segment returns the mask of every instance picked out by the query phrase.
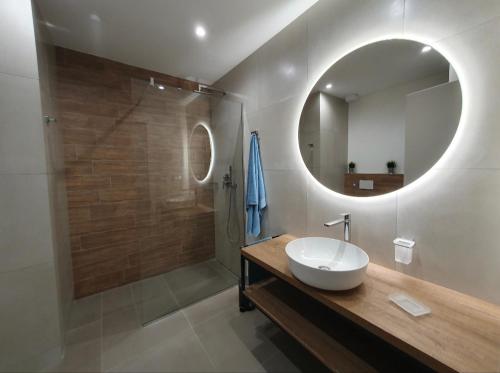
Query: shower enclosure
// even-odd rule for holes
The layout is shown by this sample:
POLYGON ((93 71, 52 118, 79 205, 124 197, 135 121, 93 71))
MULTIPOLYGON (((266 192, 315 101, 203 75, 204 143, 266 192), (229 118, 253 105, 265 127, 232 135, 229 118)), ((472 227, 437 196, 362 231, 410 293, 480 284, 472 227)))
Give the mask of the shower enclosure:
POLYGON ((139 242, 137 281, 132 284, 133 297, 143 325, 172 312, 237 284, 239 273, 239 250, 243 240, 243 169, 241 103, 231 100, 220 94, 209 95, 174 88, 149 81, 132 79, 131 88, 133 107, 125 113, 124 125, 140 126, 143 136, 142 146, 146 157, 143 170, 124 170, 121 181, 140 185, 142 197, 136 219, 135 233, 139 242))

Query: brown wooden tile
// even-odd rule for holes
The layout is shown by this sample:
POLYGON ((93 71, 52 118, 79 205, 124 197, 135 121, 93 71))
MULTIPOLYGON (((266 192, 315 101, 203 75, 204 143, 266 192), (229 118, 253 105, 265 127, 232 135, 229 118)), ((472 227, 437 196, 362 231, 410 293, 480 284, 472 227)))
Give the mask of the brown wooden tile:
POLYGON ((121 160, 140 161, 144 161, 146 157, 144 150, 140 148, 115 147, 103 146, 86 146, 76 145, 76 155, 79 160, 121 160))
POLYGON ((74 161, 76 162, 69 161, 65 161, 65 172, 67 176, 92 175, 92 163, 89 161, 74 161))
MULTIPOLYGON (((184 176, 184 138, 200 120, 210 122, 210 99, 201 96, 186 106, 179 101, 188 97, 190 92, 144 90, 151 75, 158 81, 191 89, 197 87, 195 83, 57 47, 56 57, 57 79, 56 97, 59 108, 59 123, 62 129, 65 146, 65 167, 74 273, 75 295, 80 297, 210 258, 215 254, 213 208, 213 190, 211 186, 201 187, 184 176)), ((201 173, 207 168, 210 149, 204 140, 194 141, 190 156, 195 168, 201 173)))
POLYGON ((125 229, 111 232, 101 232, 89 234, 85 235, 81 237, 81 247, 84 249, 88 249, 101 247, 116 244, 125 243, 129 243, 137 240, 138 236, 138 229, 125 229))
POLYGON ((89 207, 72 207, 68 209, 68 214, 70 226, 74 224, 83 222, 90 221, 90 211, 89 207))
POLYGON ((110 178, 105 176, 93 176, 89 175, 79 176, 75 176, 67 175, 65 179, 66 185, 68 191, 81 190, 91 190, 106 189, 111 187, 110 178))
POLYGON ((95 175, 126 175, 143 174, 147 174, 148 170, 148 165, 143 162, 121 161, 93 161, 93 169, 95 175))
POLYGON ((68 191, 67 196, 68 206, 70 207, 87 206, 99 202, 99 197, 98 192, 94 190, 80 190, 76 191, 68 191))
POLYGON ((128 201, 124 202, 120 201, 121 202, 103 204, 95 205, 90 207, 90 212, 91 218, 95 220, 100 219, 111 218, 123 216, 138 216, 150 213, 151 211, 151 205, 150 201, 128 201))
POLYGON ((107 202, 115 202, 135 200, 144 200, 148 199, 149 195, 149 190, 146 188, 119 189, 113 189, 106 190, 99 190, 99 197, 100 201, 107 202))
POLYGON ((110 218, 98 220, 75 222, 70 225, 70 233, 73 235, 81 235, 90 233, 119 230, 127 228, 131 228, 135 227, 135 219, 130 217, 118 217, 116 218, 110 218))

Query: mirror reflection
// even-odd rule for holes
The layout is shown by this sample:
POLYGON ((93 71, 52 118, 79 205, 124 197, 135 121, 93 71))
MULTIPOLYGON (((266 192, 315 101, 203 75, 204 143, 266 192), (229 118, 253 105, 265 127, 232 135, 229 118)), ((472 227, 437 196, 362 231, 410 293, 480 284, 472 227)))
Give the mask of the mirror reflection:
POLYGON ((213 153, 211 139, 208 130, 204 124, 200 123, 193 128, 190 139, 189 154, 190 167, 194 178, 199 182, 204 182, 209 176, 213 153))
POLYGON ((456 132, 461 114, 462 98, 460 84, 453 68, 443 56, 431 47, 411 40, 393 39, 370 44, 352 52, 333 65, 319 80, 309 95, 302 112, 299 128, 299 146, 304 161, 311 174, 325 186, 337 192, 354 196, 374 196, 394 191, 416 180, 430 169, 439 159, 448 147, 456 132))

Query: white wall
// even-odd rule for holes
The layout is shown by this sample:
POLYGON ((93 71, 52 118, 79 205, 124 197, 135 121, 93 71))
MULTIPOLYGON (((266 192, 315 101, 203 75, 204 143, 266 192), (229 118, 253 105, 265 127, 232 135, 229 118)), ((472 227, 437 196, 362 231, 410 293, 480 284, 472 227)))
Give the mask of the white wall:
POLYGON ((406 114, 405 107, 407 94, 448 81, 448 72, 445 73, 391 87, 360 97, 360 99, 349 104, 349 119, 348 154, 349 161, 355 162, 357 173, 387 173, 386 162, 394 159, 397 164, 396 173, 405 173, 405 130, 406 114))
POLYGON ((500 108, 498 101, 500 86, 499 64, 500 2, 496 0, 470 1, 444 0, 320 0, 317 4, 220 80, 216 85, 238 95, 245 104, 245 156, 248 149, 248 130, 259 127, 269 203, 265 230, 270 234, 289 232, 298 235, 320 235, 342 238, 341 228, 323 228, 323 223, 346 211, 353 215, 353 241, 365 249, 373 262, 395 269, 392 241, 397 235, 416 239, 415 257, 411 266, 399 269, 411 274, 500 304, 500 294, 498 290, 500 254, 496 236, 500 214, 500 108), (402 190, 385 196, 363 199, 340 196, 325 189, 314 180, 303 164, 298 147, 297 133, 301 109, 311 88, 332 63, 353 49, 367 43, 388 37, 412 37, 436 47, 456 68, 464 93, 464 111, 459 132, 451 148, 440 163, 422 179, 402 190), (285 75, 281 66, 292 66, 295 74, 285 75))
POLYGON ((307 167, 314 177, 323 184, 335 190, 342 191, 347 161, 347 104, 343 101, 333 96, 318 92, 308 97, 300 120, 300 128, 299 145, 301 154, 307 167))
POLYGON ((0 26, 0 230, 0 371, 37 371, 59 361, 61 356, 62 334, 64 318, 61 313, 58 277, 61 273, 56 269, 55 241, 60 233, 54 231, 52 215, 54 210, 53 198, 61 195, 65 196, 64 184, 53 185, 52 181, 58 180, 52 159, 48 158, 45 139, 49 134, 44 129, 40 91, 43 75, 38 69, 34 26, 30 0, 2 0, 0 4, 0 9, 3 19, 0 26))
POLYGON ((342 192, 344 189, 344 176, 347 165, 347 159, 348 151, 347 147, 348 141, 348 106, 345 101, 327 94, 321 93, 320 98, 320 171, 319 180, 326 186, 334 190, 342 192))
POLYGON ((320 92, 310 95, 305 103, 303 112, 301 118, 299 141, 300 151, 305 163, 307 167, 316 178, 320 179, 321 159, 321 148, 320 133, 321 127, 320 112, 321 108, 320 103, 320 92))
POLYGON ((406 110, 405 155, 406 161, 405 184, 411 183, 433 166, 444 152, 456 133, 457 124, 460 118, 462 104, 460 84, 457 80, 452 82, 443 84, 411 94, 406 97, 406 110))

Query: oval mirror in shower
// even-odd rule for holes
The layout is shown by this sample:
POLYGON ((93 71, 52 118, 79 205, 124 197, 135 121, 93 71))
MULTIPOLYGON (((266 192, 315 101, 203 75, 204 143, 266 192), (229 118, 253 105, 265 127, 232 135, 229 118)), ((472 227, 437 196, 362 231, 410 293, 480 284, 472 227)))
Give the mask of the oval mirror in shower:
POLYGON ((189 147, 189 160, 191 172, 196 181, 200 183, 206 183, 210 177, 213 161, 214 152, 213 149, 213 141, 210 129, 205 123, 198 123, 193 128, 190 136, 189 147))
POLYGON ((363 197, 380 195, 400 189, 421 177, 440 159, 449 146, 457 130, 462 110, 462 91, 454 68, 441 54, 430 46, 408 39, 390 39, 366 45, 346 55, 331 66, 321 77, 311 91, 302 110, 299 127, 299 147, 305 165, 314 178, 333 191, 347 195, 363 197))

